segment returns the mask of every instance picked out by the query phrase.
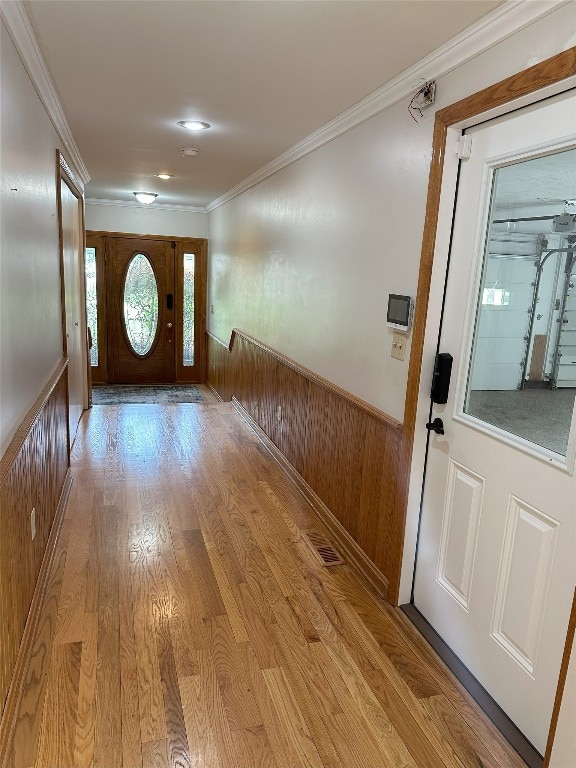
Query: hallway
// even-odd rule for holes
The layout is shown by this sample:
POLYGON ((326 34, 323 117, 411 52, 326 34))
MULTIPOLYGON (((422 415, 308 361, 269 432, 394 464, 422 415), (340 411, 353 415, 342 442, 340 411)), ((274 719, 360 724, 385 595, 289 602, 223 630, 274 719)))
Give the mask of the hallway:
POLYGON ((98 406, 84 414, 72 454, 73 483, 25 681, 8 768, 345 768, 460 767, 508 768, 524 765, 399 612, 377 601, 346 566, 322 568, 301 536, 303 530, 322 529, 311 510, 230 404, 98 406))

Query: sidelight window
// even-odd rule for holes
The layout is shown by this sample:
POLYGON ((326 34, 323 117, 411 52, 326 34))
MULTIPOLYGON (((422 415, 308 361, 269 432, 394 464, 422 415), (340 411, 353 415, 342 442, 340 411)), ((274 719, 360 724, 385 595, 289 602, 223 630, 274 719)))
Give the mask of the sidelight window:
POLYGON ((195 296, 194 284, 195 274, 195 255, 190 253, 183 254, 183 366, 189 367, 194 365, 195 296))
POLYGON ((87 247, 85 251, 86 304, 87 318, 87 324, 91 334, 92 342, 92 346, 90 352, 90 365, 96 367, 99 365, 98 330, 97 284, 96 249, 93 247, 87 247))

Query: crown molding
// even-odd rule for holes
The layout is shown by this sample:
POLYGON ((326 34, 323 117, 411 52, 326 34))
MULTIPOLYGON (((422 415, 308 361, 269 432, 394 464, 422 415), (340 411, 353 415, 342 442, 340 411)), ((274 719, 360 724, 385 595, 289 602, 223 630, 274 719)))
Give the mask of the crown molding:
POLYGON ((73 137, 53 82, 47 68, 37 40, 22 0, 10 0, 1 4, 0 13, 12 40, 29 75, 41 101, 61 141, 69 162, 84 185, 90 180, 90 176, 73 137))
POLYGON ((101 205, 115 207, 141 208, 149 210, 159 209, 169 211, 174 211, 190 213, 207 213, 205 207, 165 204, 158 203, 146 204, 142 204, 135 200, 120 200, 93 198, 85 198, 86 205, 101 205))
POLYGON ((505 3, 389 82, 280 155, 206 206, 209 213, 272 175, 414 93, 424 80, 432 80, 446 74, 563 5, 568 4, 571 0, 509 0, 505 3))

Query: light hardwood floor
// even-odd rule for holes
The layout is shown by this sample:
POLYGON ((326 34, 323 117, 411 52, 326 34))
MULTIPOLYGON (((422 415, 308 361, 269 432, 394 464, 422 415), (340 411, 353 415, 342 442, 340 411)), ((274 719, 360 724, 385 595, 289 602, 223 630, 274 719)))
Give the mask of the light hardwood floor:
POLYGON ((8 764, 2 768, 372 768, 507 768, 524 765, 399 612, 377 600, 346 566, 319 567, 301 532, 320 527, 313 513, 230 404, 195 405, 94 407, 82 420, 72 457, 74 481, 27 675, 8 764))

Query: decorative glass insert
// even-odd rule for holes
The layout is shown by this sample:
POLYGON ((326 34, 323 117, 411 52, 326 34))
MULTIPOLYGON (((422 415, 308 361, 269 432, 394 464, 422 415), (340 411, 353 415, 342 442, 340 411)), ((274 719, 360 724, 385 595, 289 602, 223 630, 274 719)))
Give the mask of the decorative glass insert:
POLYGON ((183 365, 189 367, 194 365, 194 327, 195 323, 194 310, 194 304, 195 300, 194 287, 195 254, 185 253, 183 256, 183 359, 183 365))
POLYGON ((96 250, 94 247, 87 247, 85 251, 85 267, 87 324, 91 334, 92 342, 92 346, 90 350, 90 365, 96 368, 99 364, 98 343, 98 322, 97 289, 96 250))
POLYGON ((132 258, 127 269, 124 286, 124 298, 123 302, 124 320, 127 338, 135 354, 143 356, 149 353, 155 340, 158 326, 158 316, 159 302, 157 281, 151 264, 148 258, 142 253, 137 253, 132 258))

